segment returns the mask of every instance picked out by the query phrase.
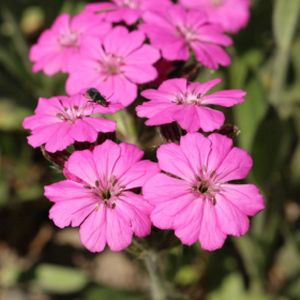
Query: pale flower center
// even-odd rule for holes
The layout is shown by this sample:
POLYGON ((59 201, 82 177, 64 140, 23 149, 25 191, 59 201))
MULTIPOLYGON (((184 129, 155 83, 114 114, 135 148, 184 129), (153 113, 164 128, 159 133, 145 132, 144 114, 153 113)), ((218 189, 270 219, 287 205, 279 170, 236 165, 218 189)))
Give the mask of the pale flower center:
POLYGON ((59 42, 62 47, 68 48, 77 47, 78 45, 78 34, 75 32, 71 32, 68 34, 60 34, 59 38, 59 42))
POLYGON ((82 118, 82 117, 91 115, 91 114, 93 110, 93 105, 95 104, 88 102, 87 104, 80 107, 75 105, 73 106, 65 106, 60 100, 61 108, 60 112, 56 114, 56 117, 63 121, 71 123, 73 123, 78 119, 82 118))
POLYGON ((223 5, 224 1, 225 0, 211 0, 212 5, 216 7, 223 5))
MULTIPOLYGON (((115 3, 120 6, 126 7, 131 9, 135 9, 139 8, 139 4, 137 0, 116 0, 115 3)), ((145 0, 148 1, 150 0, 145 0)))
POLYGON ((183 26, 184 25, 180 26, 176 26, 177 32, 179 36, 185 39, 188 43, 196 40, 197 38, 197 34, 194 29, 188 26, 183 26))
POLYGON ((123 58, 112 54, 111 54, 107 56, 106 59, 100 62, 104 75, 116 75, 122 73, 122 66, 124 66, 123 58))
POLYGON ((203 96, 194 92, 188 91, 187 92, 179 94, 176 96, 175 103, 180 105, 181 104, 188 104, 201 105, 202 97, 203 96))

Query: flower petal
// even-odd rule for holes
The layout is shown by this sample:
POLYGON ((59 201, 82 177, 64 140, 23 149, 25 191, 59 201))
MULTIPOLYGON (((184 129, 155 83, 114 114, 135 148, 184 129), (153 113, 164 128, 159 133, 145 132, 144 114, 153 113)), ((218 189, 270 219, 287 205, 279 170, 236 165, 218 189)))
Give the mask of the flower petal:
POLYGON ((107 228, 106 217, 106 209, 103 205, 99 205, 98 209, 94 210, 83 223, 80 227, 80 239, 82 243, 89 251, 94 252, 100 252, 104 250, 106 243, 106 232, 107 228))
POLYGON ((258 189, 255 185, 251 184, 222 184, 222 190, 221 194, 229 201, 240 210, 240 211, 249 216, 254 216, 259 212, 264 209, 264 200, 258 189))
POLYGON ((96 166, 93 155, 92 155, 91 151, 87 150, 82 150, 84 151, 77 151, 72 153, 65 166, 66 168, 69 172, 77 177, 82 180, 90 186, 95 186, 96 182, 99 178, 96 166))
POLYGON ((214 205, 209 200, 204 202, 203 214, 202 218, 200 231, 199 236, 199 241, 201 245, 201 248, 209 251, 213 251, 218 249, 222 247, 224 243, 226 238, 226 234, 222 232, 221 228, 221 224, 219 224, 217 218, 214 205))
POLYGON ((221 226, 223 233, 230 234, 235 236, 239 236, 243 235, 248 231, 249 227, 249 221, 248 217, 244 214, 235 206, 222 195, 218 194, 216 196, 216 202, 215 209, 218 221, 221 226))
POLYGON ((118 204, 114 209, 107 209, 106 214, 106 218, 107 222, 106 231, 107 243, 112 251, 120 251, 128 247, 132 241, 133 230, 130 227, 129 223, 127 223, 122 215, 122 210, 118 208, 118 204))
POLYGON ((191 166, 187 158, 184 154, 179 146, 173 143, 161 145, 157 151, 157 156, 159 163, 159 167, 166 172, 170 173, 189 182, 193 182, 195 175, 191 166))

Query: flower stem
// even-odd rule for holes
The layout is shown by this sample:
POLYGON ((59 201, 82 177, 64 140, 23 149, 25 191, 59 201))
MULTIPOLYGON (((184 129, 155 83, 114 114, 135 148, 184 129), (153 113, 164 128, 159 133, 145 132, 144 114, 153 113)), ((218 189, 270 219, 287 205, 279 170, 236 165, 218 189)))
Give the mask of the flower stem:
POLYGON ((147 250, 146 252, 145 250, 143 257, 145 265, 149 275, 151 291, 151 296, 152 300, 164 300, 168 299, 167 296, 167 291, 165 279, 163 277, 160 269, 159 256, 155 251, 151 250, 147 250))
POLYGON ((125 110, 121 110, 114 115, 114 119, 116 120, 118 125, 118 129, 124 136, 127 142, 135 144, 139 146, 138 135, 138 134, 137 130, 135 126, 133 117, 129 114, 129 112, 125 110))

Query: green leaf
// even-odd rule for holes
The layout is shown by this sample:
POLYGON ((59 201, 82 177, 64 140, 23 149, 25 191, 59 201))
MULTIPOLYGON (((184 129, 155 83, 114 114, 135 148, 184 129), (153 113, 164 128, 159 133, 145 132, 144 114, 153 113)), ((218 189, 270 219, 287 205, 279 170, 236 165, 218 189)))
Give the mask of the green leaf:
POLYGON ((293 123, 289 120, 281 120, 278 115, 275 109, 270 108, 266 116, 258 128, 252 147, 252 153, 254 161, 253 174, 256 181, 259 185, 265 187, 271 183, 272 178, 284 163, 290 159, 290 154, 292 150, 295 131, 294 133, 293 123))
POLYGON ((257 131, 252 147, 252 153, 254 161, 253 172, 254 177, 259 184, 264 187, 267 182, 269 182, 277 164, 278 157, 280 150, 280 146, 283 134, 281 121, 278 116, 274 109, 270 109, 265 119, 261 123, 257 131))
POLYGON ((287 49, 289 48, 294 34, 296 30, 296 27, 300 10, 300 0, 276 0, 274 12, 273 17, 273 26, 274 36, 277 44, 280 48, 287 49))
POLYGON ((233 241, 242 259, 248 275, 251 281, 252 286, 253 285, 257 285, 261 284, 260 280, 261 276, 260 272, 261 262, 263 262, 265 258, 261 248, 255 239, 249 235, 237 239, 233 239, 233 241))
POLYGON ((35 283, 41 288, 51 293, 61 294, 78 292, 84 288, 88 282, 87 276, 81 271, 77 269, 48 264, 42 264, 37 267, 36 272, 36 278, 35 283))
POLYGON ((196 266, 187 265, 182 267, 178 270, 178 271, 175 276, 175 282, 176 282, 182 285, 187 285, 194 284, 198 281, 200 276, 199 271, 194 267, 196 266))
POLYGON ((240 274, 236 273, 232 273, 232 274, 226 277, 225 278, 220 288, 219 289, 214 291, 207 296, 207 300, 230 300, 234 299, 239 300, 265 300, 269 298, 263 293, 257 292, 250 292, 246 291, 243 284, 243 280, 240 274))
POLYGON ((241 58, 243 57, 238 57, 233 60, 232 65, 231 65, 229 70, 230 74, 230 86, 234 88, 239 88, 243 87, 244 83, 245 83, 248 71, 248 68, 246 62, 241 58))
POLYGON ((8 99, 1 99, 0 97, 0 130, 18 130, 22 128, 22 122, 24 118, 30 114, 30 111, 14 104, 14 102, 8 99))
POLYGON ((136 300, 147 300, 147 299, 144 295, 121 290, 98 287, 97 288, 93 288, 88 290, 84 298, 86 300, 136 300))
POLYGON ((244 103, 235 107, 234 108, 234 114, 237 125, 241 132, 239 136, 239 141, 241 146, 249 151, 251 149, 254 137, 256 133, 258 127, 266 112, 268 104, 267 103, 266 98, 263 87, 259 80, 255 78, 253 78, 246 87, 247 94, 246 99, 244 103))
POLYGON ((21 275, 21 270, 20 266, 16 265, 9 264, 9 265, 1 267, 1 271, 0 282, 2 287, 14 287, 17 283, 19 279, 20 273, 21 275))

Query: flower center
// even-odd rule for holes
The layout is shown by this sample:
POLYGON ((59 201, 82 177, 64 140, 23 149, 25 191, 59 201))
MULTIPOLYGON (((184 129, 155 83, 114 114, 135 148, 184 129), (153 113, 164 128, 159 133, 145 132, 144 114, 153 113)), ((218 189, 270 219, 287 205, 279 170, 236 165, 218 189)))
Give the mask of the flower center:
POLYGON ((124 66, 123 58, 112 54, 111 54, 107 56, 105 61, 101 61, 100 63, 102 68, 103 73, 106 75, 116 75, 121 73, 122 71, 122 66, 124 66))
POLYGON ((216 193, 220 191, 220 187, 214 181, 214 173, 213 173, 209 176, 204 176, 204 178, 197 178, 195 183, 192 188, 193 192, 201 196, 201 199, 205 199, 209 200, 214 206, 216 203, 216 199, 215 197, 216 193))
POLYGON ((218 7, 222 5, 223 5, 224 1, 225 0, 211 0, 212 5, 216 7, 218 7))
POLYGON ((177 32, 179 36, 185 39, 187 43, 189 43, 196 40, 198 35, 197 34, 194 29, 188 26, 181 25, 177 25, 179 26, 176 26, 177 32))
POLYGON ((111 198, 111 194, 110 190, 103 190, 102 193, 102 197, 104 201, 107 200, 109 200, 111 198))
POLYGON ((80 107, 76 105, 70 106, 64 105, 64 104, 60 99, 60 106, 61 104, 60 110, 56 115, 56 117, 63 121, 71 123, 73 123, 78 119, 82 118, 82 117, 91 115, 93 112, 93 107, 94 103, 90 102, 88 102, 80 107))
POLYGON ((187 92, 179 94, 176 96, 175 103, 179 105, 182 104, 188 104, 201 105, 202 97, 203 96, 199 94, 194 92, 187 91, 187 92))
POLYGON ((134 0, 123 0, 122 2, 122 6, 123 6, 133 9, 137 9, 139 6, 138 1, 134 0))
POLYGON ((202 194, 204 194, 208 191, 209 187, 208 183, 204 181, 205 182, 200 182, 200 183, 197 188, 198 191, 202 194))
POLYGON ((77 47, 78 45, 78 34, 76 32, 72 32, 72 31, 68 34, 60 34, 59 38, 59 42, 62 47, 67 48, 77 47))
POLYGON ((98 199, 97 204, 98 207, 101 204, 108 208, 112 208, 112 209, 116 207, 116 203, 118 196, 120 196, 124 189, 124 187, 119 184, 117 180, 113 175, 109 180, 98 180, 96 181, 94 186, 92 187, 91 188, 94 194, 97 198, 98 199))

